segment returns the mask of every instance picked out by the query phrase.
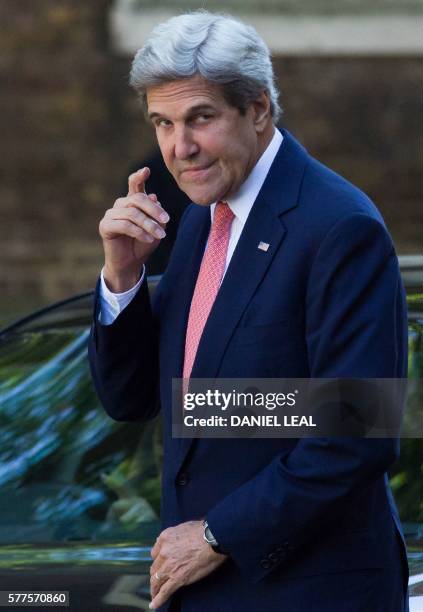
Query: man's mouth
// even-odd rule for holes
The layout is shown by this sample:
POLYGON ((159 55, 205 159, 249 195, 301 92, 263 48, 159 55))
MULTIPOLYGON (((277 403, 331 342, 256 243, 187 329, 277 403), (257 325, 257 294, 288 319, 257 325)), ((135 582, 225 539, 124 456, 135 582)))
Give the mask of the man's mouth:
POLYGON ((210 169, 214 164, 214 162, 206 165, 200 165, 187 168, 181 171, 180 175, 184 178, 201 178, 207 175, 207 174, 210 169))

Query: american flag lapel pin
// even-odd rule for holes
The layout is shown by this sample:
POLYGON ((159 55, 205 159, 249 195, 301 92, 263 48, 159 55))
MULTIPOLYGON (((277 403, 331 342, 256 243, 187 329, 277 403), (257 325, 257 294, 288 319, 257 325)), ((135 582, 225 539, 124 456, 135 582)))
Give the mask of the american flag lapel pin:
POLYGON ((263 251, 266 252, 269 248, 270 244, 262 241, 260 241, 258 245, 258 249, 263 251))

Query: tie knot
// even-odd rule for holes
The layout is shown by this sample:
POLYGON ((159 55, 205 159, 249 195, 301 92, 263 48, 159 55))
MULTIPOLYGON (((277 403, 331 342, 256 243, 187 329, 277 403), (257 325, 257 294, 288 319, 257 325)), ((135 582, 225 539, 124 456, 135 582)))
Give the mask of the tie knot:
POLYGON ((230 223, 233 219, 234 215, 227 202, 225 201, 218 201, 215 208, 213 222, 213 226, 222 226, 230 223))

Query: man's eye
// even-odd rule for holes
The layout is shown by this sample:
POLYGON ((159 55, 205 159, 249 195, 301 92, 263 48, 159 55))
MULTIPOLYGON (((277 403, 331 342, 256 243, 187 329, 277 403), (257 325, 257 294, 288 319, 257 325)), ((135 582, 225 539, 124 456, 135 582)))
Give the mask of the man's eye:
POLYGON ((165 119, 161 119, 157 121, 156 125, 159 126, 163 127, 167 127, 171 125, 171 122, 169 120, 165 119))
POLYGON ((200 115, 199 115, 195 118, 196 122, 201 123, 203 123, 211 119, 213 115, 209 114, 202 114, 200 115))

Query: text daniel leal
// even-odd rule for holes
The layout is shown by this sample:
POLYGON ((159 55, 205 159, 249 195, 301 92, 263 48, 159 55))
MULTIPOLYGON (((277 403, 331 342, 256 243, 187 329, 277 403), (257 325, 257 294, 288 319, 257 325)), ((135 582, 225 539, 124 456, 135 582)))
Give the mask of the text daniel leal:
POLYGON ((205 418, 195 417, 192 415, 186 415, 184 418, 184 426, 217 427, 227 427, 228 425, 232 427, 250 427, 254 426, 265 427, 296 427, 300 426, 311 427, 316 427, 316 423, 314 423, 312 415, 283 415, 280 417, 277 415, 244 415, 246 416, 231 415, 229 418, 215 415, 205 418))

